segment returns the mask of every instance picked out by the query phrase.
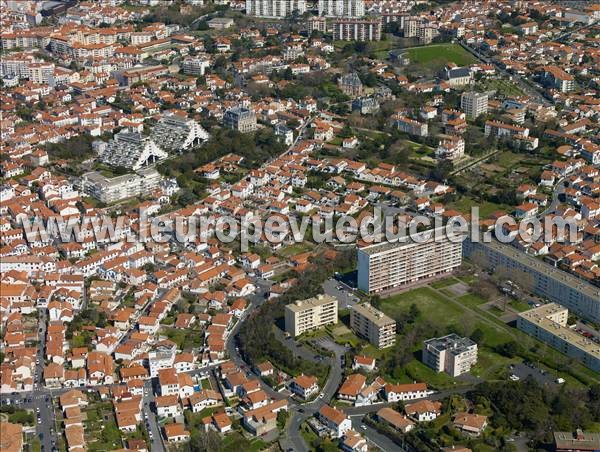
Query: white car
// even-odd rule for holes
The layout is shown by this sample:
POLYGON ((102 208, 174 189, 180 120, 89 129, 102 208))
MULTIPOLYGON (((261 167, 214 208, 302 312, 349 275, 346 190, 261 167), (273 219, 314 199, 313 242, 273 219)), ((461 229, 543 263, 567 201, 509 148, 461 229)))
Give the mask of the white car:
POLYGON ((520 379, 519 377, 514 374, 511 374, 509 377, 510 380, 513 381, 519 381, 520 379))

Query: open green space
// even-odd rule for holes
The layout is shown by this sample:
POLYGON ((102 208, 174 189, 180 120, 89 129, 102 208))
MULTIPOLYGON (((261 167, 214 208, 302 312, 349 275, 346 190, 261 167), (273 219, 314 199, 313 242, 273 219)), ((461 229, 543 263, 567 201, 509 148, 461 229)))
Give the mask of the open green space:
POLYGON ((459 66, 465 66, 476 62, 474 57, 460 46, 456 44, 436 44, 408 49, 408 52, 411 63, 421 64, 430 67, 437 67, 440 69, 449 62, 452 62, 459 66))
POLYGON ((455 278, 451 277, 452 278, 447 278, 440 280, 434 282, 430 284, 433 288, 437 289, 441 289, 458 283, 458 282, 455 278))
POLYGON ((484 201, 482 202, 468 196, 462 196, 461 198, 448 204, 448 208, 457 210, 462 213, 471 213, 471 207, 479 207, 479 218, 486 218, 496 211, 503 211, 505 212, 513 210, 511 207, 503 204, 499 204, 488 201, 484 201))
POLYGON ((482 89, 487 91, 492 90, 496 91, 498 94, 503 95, 507 97, 513 97, 520 96, 524 94, 521 88, 512 82, 507 80, 499 79, 482 79, 477 85, 482 89))
MULTIPOLYGON (((478 363, 472 370, 472 374, 487 380, 505 379, 509 364, 527 360, 538 363, 554 374, 563 376, 570 386, 579 386, 598 381, 597 374, 578 363, 572 362, 559 352, 541 343, 522 332, 505 324, 499 317, 503 312, 497 309, 483 310, 482 306, 487 301, 471 292, 461 296, 452 295, 446 286, 438 291, 430 287, 422 287, 402 293, 380 301, 380 309, 394 319, 405 319, 413 304, 417 306, 420 314, 412 328, 427 328, 426 336, 456 332, 461 335, 478 335, 479 354, 478 363), (516 353, 506 355, 502 350, 509 343, 516 344, 517 348, 516 353), (571 363, 570 367, 563 366, 567 361, 571 363)), ((459 382, 443 374, 435 374, 418 360, 422 342, 420 341, 409 347, 415 358, 401 369, 395 369, 392 375, 384 375, 388 379, 399 382, 416 380, 427 381, 430 386, 440 389, 450 387, 459 382)), ((362 352, 378 359, 383 359, 391 353, 391 349, 378 350, 371 345, 363 347, 362 352)), ((439 281, 438 285, 450 284, 439 281)), ((398 340, 403 341, 402 334, 398 340)), ((525 307, 519 305, 517 309, 525 307)))
POLYGON ((309 242, 301 242, 285 247, 280 250, 278 254, 284 257, 291 257, 295 255, 309 251, 311 251, 313 247, 309 242))
POLYGON ((393 318, 397 318, 403 313, 409 309, 410 305, 414 303, 428 318, 432 323, 449 324, 459 321, 464 314, 463 310, 453 304, 446 302, 444 297, 428 287, 422 287, 410 291, 404 292, 381 301, 380 307, 383 312, 393 318))

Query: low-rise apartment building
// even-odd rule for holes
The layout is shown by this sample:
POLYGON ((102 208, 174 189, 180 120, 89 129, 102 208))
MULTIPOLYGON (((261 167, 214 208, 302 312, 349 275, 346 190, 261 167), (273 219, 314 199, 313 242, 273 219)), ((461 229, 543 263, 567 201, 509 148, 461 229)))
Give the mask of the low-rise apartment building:
POLYGON ((437 372, 445 372, 451 376, 456 377, 470 371, 471 367, 476 364, 477 360, 478 348, 476 343, 467 337, 461 337, 456 334, 452 334, 438 338, 434 338, 424 341, 422 355, 422 359, 425 364, 437 372))
POLYGON ((522 331, 549 345, 570 357, 576 359, 592 370, 600 373, 600 346, 592 340, 581 335, 567 327, 568 309, 556 303, 551 303, 520 313, 517 319, 517 327, 522 331))
POLYGON ((89 172, 84 174, 81 179, 81 188, 87 195, 107 204, 138 196, 145 196, 157 189, 161 180, 161 177, 157 170, 151 167, 139 169, 136 173, 126 174, 109 178, 96 171, 89 172))
POLYGON ((319 295, 316 297, 304 300, 299 300, 294 303, 285 306, 285 328, 288 333, 294 337, 309 331, 331 324, 336 324, 338 320, 338 301, 335 297, 326 295, 319 295))
POLYGON ((397 128, 401 131, 412 135, 421 136, 428 136, 428 127, 427 123, 422 123, 418 121, 402 116, 397 116, 394 123, 397 128))
POLYGON ((381 349, 395 345, 396 326, 396 322, 382 312, 376 309, 368 303, 354 305, 351 309, 350 322, 350 326, 354 333, 363 338, 368 340, 372 344, 381 349))

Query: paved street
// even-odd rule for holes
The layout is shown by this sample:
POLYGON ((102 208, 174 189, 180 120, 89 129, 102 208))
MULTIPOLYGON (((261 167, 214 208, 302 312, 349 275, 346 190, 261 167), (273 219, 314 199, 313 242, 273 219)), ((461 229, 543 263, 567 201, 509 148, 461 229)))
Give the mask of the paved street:
POLYGON ((399 446, 386 436, 378 432, 373 428, 367 425, 362 422, 363 415, 351 415, 350 418, 353 429, 363 435, 367 440, 370 446, 374 446, 385 452, 397 451, 402 452, 406 452, 406 449, 399 446))
POLYGON ((153 379, 148 379, 144 384, 143 407, 143 412, 144 422, 150 438, 152 451, 164 451, 165 449, 162 438, 160 427, 158 423, 158 419, 154 405, 155 398, 153 388, 153 379))
MULTIPOLYGON (((333 351, 335 355, 329 359, 330 369, 327 381, 324 387, 317 398, 311 402, 298 405, 292 405, 290 409, 292 415, 288 425, 284 436, 280 442, 284 450, 303 451, 307 451, 308 447, 305 442, 300 432, 300 428, 301 424, 314 415, 321 407, 332 399, 342 382, 343 372, 341 361, 344 349, 336 346, 333 351)), ((311 360, 315 360, 314 355, 309 350, 302 346, 296 348, 296 342, 291 339, 284 342, 288 348, 302 349, 301 354, 310 354, 311 360)))

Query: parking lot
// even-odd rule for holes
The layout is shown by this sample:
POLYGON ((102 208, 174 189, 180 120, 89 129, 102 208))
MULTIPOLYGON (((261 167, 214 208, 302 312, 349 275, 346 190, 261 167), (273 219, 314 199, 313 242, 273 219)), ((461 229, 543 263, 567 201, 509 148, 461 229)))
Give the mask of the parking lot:
POLYGON ((355 304, 361 300, 353 292, 352 288, 343 282, 332 278, 326 281, 323 285, 323 287, 325 294, 336 297, 339 302, 339 309, 347 309, 355 304))
POLYGON ((552 386, 559 385, 556 381, 556 377, 550 373, 544 370, 539 368, 532 363, 517 363, 509 367, 509 374, 517 377, 521 380, 526 378, 530 376, 536 380, 540 385, 547 385, 552 386))

